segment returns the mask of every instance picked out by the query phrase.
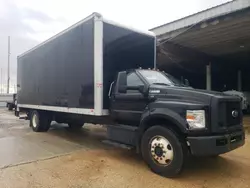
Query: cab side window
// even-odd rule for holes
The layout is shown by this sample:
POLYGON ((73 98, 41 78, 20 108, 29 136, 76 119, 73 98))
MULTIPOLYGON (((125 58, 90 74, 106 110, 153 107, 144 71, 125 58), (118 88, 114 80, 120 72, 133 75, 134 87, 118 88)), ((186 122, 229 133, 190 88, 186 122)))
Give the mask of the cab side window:
MULTIPOLYGON (((144 84, 135 72, 131 72, 133 73, 129 73, 127 76, 127 86, 139 86, 144 85, 144 84)), ((129 90, 126 92, 131 93, 138 93, 138 91, 134 90, 129 90)))

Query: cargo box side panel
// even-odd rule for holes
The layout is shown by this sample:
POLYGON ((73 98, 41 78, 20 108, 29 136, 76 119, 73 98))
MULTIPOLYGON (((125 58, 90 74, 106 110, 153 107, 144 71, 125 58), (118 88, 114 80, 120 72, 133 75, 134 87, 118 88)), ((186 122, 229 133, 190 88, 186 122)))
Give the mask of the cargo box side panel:
POLYGON ((103 93, 104 109, 107 109, 109 104, 108 93, 111 82, 114 81, 117 72, 124 70, 138 68, 140 67, 145 68, 154 68, 155 64, 155 44, 156 40, 154 36, 151 36, 136 32, 132 30, 107 23, 104 22, 103 27, 103 47, 104 45, 103 53, 103 70, 104 68, 103 75, 103 93))
POLYGON ((94 20, 91 19, 75 27, 41 46, 18 58, 18 104, 45 105, 61 107, 77 108, 94 109, 94 20))

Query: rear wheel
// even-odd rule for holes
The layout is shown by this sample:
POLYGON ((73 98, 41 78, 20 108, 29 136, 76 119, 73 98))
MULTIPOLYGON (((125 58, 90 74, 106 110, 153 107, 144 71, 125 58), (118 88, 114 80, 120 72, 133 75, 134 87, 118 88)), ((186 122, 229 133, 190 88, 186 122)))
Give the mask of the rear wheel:
POLYGON ((45 132, 49 130, 51 122, 51 120, 49 116, 46 112, 38 111, 35 110, 31 112, 30 121, 30 126, 32 127, 33 131, 38 132, 45 132))
POLYGON ((145 161, 153 172, 166 177, 173 177, 177 175, 181 172, 184 162, 185 155, 185 151, 181 142, 178 138, 177 134, 170 130, 162 126, 153 126, 146 131, 143 136, 141 144, 142 155, 145 161))
POLYGON ((82 122, 70 122, 69 124, 68 122, 69 129, 72 130, 79 130, 83 127, 84 123, 82 122))
POLYGON ((7 106, 9 111, 12 111, 13 109, 12 104, 8 104, 7 106))

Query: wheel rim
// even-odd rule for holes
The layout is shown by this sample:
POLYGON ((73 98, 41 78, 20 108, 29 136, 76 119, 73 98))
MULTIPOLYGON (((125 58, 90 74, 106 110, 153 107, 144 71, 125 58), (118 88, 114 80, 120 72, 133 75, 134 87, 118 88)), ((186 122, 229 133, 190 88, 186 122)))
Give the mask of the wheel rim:
POLYGON ((38 117, 35 113, 34 115, 33 113, 32 122, 33 127, 37 127, 38 123, 38 117))
POLYGON ((162 165, 166 166, 170 164, 173 160, 174 154, 173 148, 169 141, 164 137, 162 136, 156 136, 152 138, 150 142, 150 149, 151 155, 155 163, 159 164, 157 165, 162 165))

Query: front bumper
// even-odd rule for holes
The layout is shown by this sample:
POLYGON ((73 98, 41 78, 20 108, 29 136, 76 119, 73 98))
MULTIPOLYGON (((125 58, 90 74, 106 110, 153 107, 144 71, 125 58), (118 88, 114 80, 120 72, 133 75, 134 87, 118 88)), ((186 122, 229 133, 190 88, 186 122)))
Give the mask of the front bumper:
POLYGON ((190 145, 191 154, 197 156, 209 156, 222 154, 233 150, 244 145, 245 141, 245 135, 244 130, 241 131, 229 134, 214 136, 191 137, 186 137, 190 145))

